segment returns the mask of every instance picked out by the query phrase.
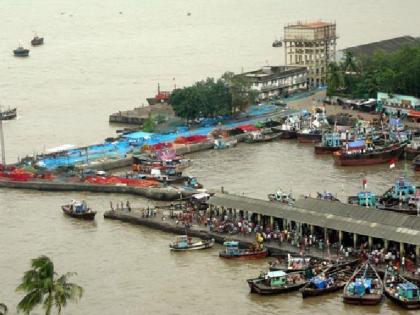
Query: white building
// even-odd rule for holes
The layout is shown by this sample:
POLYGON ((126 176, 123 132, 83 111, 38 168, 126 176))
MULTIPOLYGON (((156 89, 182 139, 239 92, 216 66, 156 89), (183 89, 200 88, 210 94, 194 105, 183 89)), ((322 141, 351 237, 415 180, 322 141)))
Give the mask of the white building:
POLYGON ((307 89, 307 71, 306 67, 296 66, 267 66, 258 70, 244 73, 242 75, 249 79, 252 85, 252 89, 256 90, 260 93, 259 97, 262 99, 266 99, 274 96, 287 95, 307 89))

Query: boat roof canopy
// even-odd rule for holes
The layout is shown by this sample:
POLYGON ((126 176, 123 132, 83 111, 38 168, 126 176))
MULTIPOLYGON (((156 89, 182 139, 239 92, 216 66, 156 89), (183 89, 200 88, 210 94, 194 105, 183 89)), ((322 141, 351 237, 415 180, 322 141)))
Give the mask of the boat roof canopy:
POLYGON ((282 277, 286 276, 286 273, 283 271, 271 271, 267 273, 267 275, 269 278, 273 278, 282 277))

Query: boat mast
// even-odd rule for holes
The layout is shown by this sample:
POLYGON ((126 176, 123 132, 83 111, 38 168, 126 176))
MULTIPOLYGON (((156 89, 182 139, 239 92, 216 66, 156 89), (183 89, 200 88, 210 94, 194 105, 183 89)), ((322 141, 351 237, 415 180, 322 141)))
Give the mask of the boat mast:
POLYGON ((0 135, 1 147, 1 151, 2 165, 4 166, 6 165, 5 156, 5 145, 3 129, 3 119, 1 112, 0 114, 0 135))

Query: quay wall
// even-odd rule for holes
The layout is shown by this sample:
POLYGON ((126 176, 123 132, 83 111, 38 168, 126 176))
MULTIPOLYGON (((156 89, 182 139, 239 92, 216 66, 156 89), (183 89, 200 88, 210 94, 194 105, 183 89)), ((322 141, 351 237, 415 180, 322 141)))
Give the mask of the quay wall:
MULTIPOLYGON (((148 188, 128 186, 104 185, 97 184, 77 183, 53 182, 29 181, 31 182, 4 181, 0 181, 0 187, 4 188, 27 189, 43 191, 85 191, 103 193, 116 193, 131 194, 140 196, 155 200, 171 201, 179 199, 181 196, 180 191, 173 188, 148 188)), ((189 192, 182 191, 182 197, 190 195, 194 193, 193 191, 189 192)))

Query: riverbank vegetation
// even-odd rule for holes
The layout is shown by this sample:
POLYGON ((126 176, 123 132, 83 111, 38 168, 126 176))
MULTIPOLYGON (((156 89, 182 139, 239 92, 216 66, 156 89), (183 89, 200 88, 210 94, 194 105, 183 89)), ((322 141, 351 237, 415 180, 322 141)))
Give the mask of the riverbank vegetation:
POLYGON ((227 71, 222 77, 216 80, 212 78, 197 82, 191 86, 174 90, 171 95, 169 102, 172 106, 177 116, 191 120, 199 118, 206 118, 218 116, 229 115, 239 111, 243 111, 250 105, 255 102, 257 95, 255 91, 251 89, 251 83, 244 77, 227 71))
POLYGON ((331 63, 328 68, 328 78, 327 82, 328 86, 327 95, 335 95, 354 98, 361 98, 376 97, 376 92, 384 92, 392 94, 399 94, 410 95, 420 97, 420 91, 418 82, 420 82, 420 45, 414 45, 412 46, 406 46, 394 53, 386 53, 382 51, 378 51, 372 56, 367 56, 355 57, 351 52, 347 52, 343 60, 338 62, 331 63))

